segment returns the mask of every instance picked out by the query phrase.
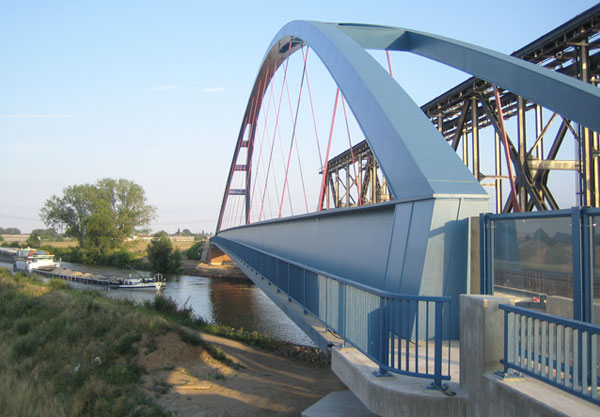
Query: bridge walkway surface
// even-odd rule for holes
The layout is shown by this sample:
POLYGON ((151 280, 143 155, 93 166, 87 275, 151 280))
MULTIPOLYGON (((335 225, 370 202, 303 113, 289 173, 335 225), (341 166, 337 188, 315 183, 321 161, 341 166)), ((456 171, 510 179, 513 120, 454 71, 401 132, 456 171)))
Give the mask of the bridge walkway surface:
MULTIPOLYGON (((461 340, 451 341, 449 371, 451 377, 447 393, 430 389, 432 380, 393 373, 384 377, 375 376, 380 367, 355 348, 346 345, 337 338, 319 321, 304 313, 302 308, 288 299, 287 295, 261 280, 257 274, 243 267, 256 281, 257 285, 291 317, 298 315, 311 327, 302 326, 309 334, 317 334, 331 344, 332 370, 353 394, 336 394, 325 397, 322 404, 316 403, 302 414, 307 417, 336 416, 450 416, 600 416, 600 408, 532 377, 506 378, 500 376, 503 340, 497 340, 503 333, 497 331, 501 323, 491 324, 481 316, 494 315, 495 320, 502 321, 498 304, 511 302, 508 298, 488 296, 461 296, 461 340)), ((426 355, 420 355, 419 368, 425 367, 426 355)), ((444 358, 448 347, 444 347, 444 358)), ((414 361, 414 355, 408 359, 414 361)))
MULTIPOLYGON (((501 375, 502 343, 493 329, 498 325, 490 325, 490 316, 500 317, 498 305, 509 301, 505 298, 481 296, 461 296, 461 320, 466 328, 461 334, 460 341, 453 341, 451 345, 450 366, 451 381, 446 392, 431 389, 429 380, 397 374, 377 378, 378 365, 354 348, 339 346, 332 348, 332 369, 353 393, 369 410, 364 416, 378 415, 387 416, 600 416, 600 407, 529 376, 506 377, 501 375), (487 322, 487 329, 477 325, 476 321, 487 322), (490 345, 485 352, 481 349, 481 344, 490 345)), ((316 413, 306 416, 315 417, 320 415, 316 413)), ((424 358, 421 363, 424 367, 424 358)))
MULTIPOLYGON (((451 341, 448 356, 448 346, 443 347, 443 358, 450 358, 443 365, 450 375, 446 392, 431 388, 431 379, 398 374, 378 375, 380 366, 355 348, 347 345, 326 326, 255 271, 234 254, 230 253, 231 257, 258 287, 315 341, 322 340, 329 346, 332 360, 332 370, 349 389, 352 394, 331 394, 309 408, 303 415, 307 417, 334 416, 441 416, 454 417, 509 416, 547 417, 570 416, 584 417, 600 416, 600 407, 536 379, 528 376, 506 378, 501 375, 504 341, 503 336, 504 316, 498 305, 513 303, 514 299, 483 295, 460 295, 460 339, 451 341), (348 414, 349 407, 353 414, 348 414)), ((427 363, 425 342, 420 343, 419 368, 424 369, 427 363)), ((412 352, 408 362, 413 363, 415 357, 412 352)), ((429 357, 429 367, 434 362, 429 357)))

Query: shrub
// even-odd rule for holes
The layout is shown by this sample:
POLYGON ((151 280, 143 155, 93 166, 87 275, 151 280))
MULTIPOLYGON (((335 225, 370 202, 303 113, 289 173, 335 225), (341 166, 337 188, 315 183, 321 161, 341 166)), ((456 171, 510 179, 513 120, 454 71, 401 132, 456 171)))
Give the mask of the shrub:
POLYGON ((186 257, 191 260, 199 260, 201 256, 205 241, 198 241, 188 249, 185 252, 186 257))

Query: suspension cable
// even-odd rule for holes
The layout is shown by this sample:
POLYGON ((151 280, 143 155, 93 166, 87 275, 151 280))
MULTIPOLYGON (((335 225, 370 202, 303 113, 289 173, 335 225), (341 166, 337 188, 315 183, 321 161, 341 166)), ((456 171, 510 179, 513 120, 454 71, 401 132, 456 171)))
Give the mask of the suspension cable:
POLYGON ((511 190, 511 194, 513 202, 513 211, 517 212, 521 212, 521 209, 518 200, 516 192, 516 187, 511 164, 509 147, 506 132, 502 110, 502 107, 498 88, 494 84, 494 89, 500 124, 501 125, 503 142, 505 150, 506 159, 509 175, 511 190))
MULTIPOLYGON (((272 164, 272 159, 275 139, 277 134, 279 122, 279 118, 281 107, 281 101, 282 101, 285 84, 285 80, 287 77, 287 58, 284 62, 284 76, 283 74, 284 81, 282 84, 279 102, 276 114, 276 120, 272 144, 270 152, 269 162, 267 172, 267 176, 265 182, 265 189, 266 189, 270 172, 270 168, 272 164)), ((264 204, 265 192, 263 192, 263 196, 261 204, 261 208, 259 218, 260 220, 263 210, 264 204)), ((290 40, 289 50, 291 51, 292 40, 290 40)))
MULTIPOLYGON (((322 154, 320 147, 320 143, 319 138, 318 131, 315 114, 312 96, 310 84, 309 74, 307 69, 306 75, 307 87, 309 96, 312 115, 313 123, 315 134, 316 140, 319 159, 320 165, 318 166, 323 167, 322 154)), ((307 47, 306 56, 306 60, 308 57, 309 47, 307 47)))
POLYGON ((338 102, 340 93, 340 90, 338 86, 336 93, 335 102, 334 106, 332 119, 329 136, 327 151, 326 156, 325 165, 322 172, 322 182, 321 186, 319 202, 318 207, 318 211, 322 211, 323 207, 323 200, 325 191, 327 174, 328 174, 328 164, 331 147, 331 145, 334 129, 336 115, 338 102))
MULTIPOLYGON (((352 144, 348 120, 345 103, 344 97, 342 95, 342 105, 344 114, 347 133, 351 156, 353 167, 355 177, 354 178, 354 183, 356 184, 358 193, 358 199, 359 205, 362 205, 361 193, 360 186, 358 183, 358 176, 356 166, 356 162, 352 144)), ((349 194, 349 189, 345 191, 349 194)))
MULTIPOLYGON (((258 105, 259 97, 257 94, 253 100, 251 107, 249 123, 247 125, 249 131, 246 152, 245 170, 246 174, 245 182, 244 207, 243 212, 245 212, 246 224, 249 224, 250 212, 249 202, 250 196, 250 192, 249 188, 250 182, 252 163, 252 159, 250 153, 251 149, 253 150, 256 122, 256 113, 258 105)), ((259 91, 263 80, 259 80, 259 91)))
MULTIPOLYGON (((304 63, 300 86, 295 115, 293 115, 293 123, 292 132, 286 167, 283 187, 282 194, 285 194, 288 178, 290 162, 294 145, 295 140, 298 117, 302 94, 304 82, 306 71, 306 60, 304 63)), ((282 197, 281 204, 279 210, 279 218, 281 218, 282 211, 283 207, 283 195, 282 197)), ((288 100, 289 98, 289 88, 288 91, 288 100)))
MULTIPOLYGON (((292 126, 293 124, 292 141, 290 144, 290 154, 288 160, 288 169, 290 163, 292 142, 295 147, 301 182, 305 204, 306 213, 308 213, 308 202, 302 167, 296 130, 297 122, 299 111, 300 99, 302 95, 303 84, 307 69, 307 62, 304 58, 303 74, 299 92, 299 96, 295 116, 292 107, 291 96, 289 90, 289 83, 286 83, 286 88, 288 103, 292 126)), ((302 56, 305 57, 304 50, 302 50, 302 56)), ((286 178, 288 178, 288 173, 286 169, 286 178)), ((288 187, 288 193, 292 192, 288 187)), ((290 205, 291 203, 291 197, 290 199, 290 205)))
POLYGON ((257 175, 256 179, 252 188, 251 200, 250 205, 252 209, 253 206, 254 198, 256 190, 260 188, 257 186, 259 183, 258 178, 258 174, 262 165, 262 155, 264 140, 265 136, 268 131, 268 116, 270 111, 274 89, 274 83, 270 81, 269 96, 267 102, 267 107, 265 112, 260 112, 264 119, 264 123, 262 132, 261 137, 259 149, 259 157, 257 165, 257 175))
POLYGON ((387 61, 388 63, 389 73, 392 78, 393 76, 393 74, 391 60, 389 50, 386 50, 387 61))

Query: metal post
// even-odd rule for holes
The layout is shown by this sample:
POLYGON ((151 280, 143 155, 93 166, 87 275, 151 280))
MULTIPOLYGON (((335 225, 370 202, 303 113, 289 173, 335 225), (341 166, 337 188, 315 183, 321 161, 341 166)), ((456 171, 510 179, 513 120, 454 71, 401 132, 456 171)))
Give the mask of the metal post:
POLYGON ((465 166, 469 167, 468 145, 468 143, 467 133, 463 131, 463 137, 462 141, 463 145, 463 161, 465 165, 465 166))
MULTIPOLYGON (((579 125, 579 134, 583 142, 583 155, 581 155, 580 163, 583 165, 583 184, 584 188, 583 193, 584 198, 583 205, 586 206, 593 206, 595 199, 595 194, 597 194, 597 189, 595 189, 593 175, 594 171, 593 166, 593 145, 591 132, 589 128, 579 125)), ((579 44, 580 78, 583 82, 589 83, 589 49, 587 44, 579 44)))
POLYGON ((487 249, 486 233, 487 235, 486 224, 486 217, 485 213, 480 213, 480 228, 479 232, 480 238, 480 294, 487 294, 486 288, 487 278, 487 264, 488 260, 487 253, 488 247, 487 249))
POLYGON ((383 358, 386 358, 384 343, 384 333, 386 327, 384 323, 385 313, 385 304, 382 297, 380 300, 378 312, 378 329, 379 333, 377 351, 377 362, 379 366, 379 370, 374 372, 373 375, 377 377, 385 377, 390 375, 388 371, 384 368, 386 367, 388 362, 383 358))
POLYGON ((492 221, 486 217, 486 222, 487 256, 488 261, 487 262, 487 289, 486 287, 487 294, 494 295, 494 286, 495 282, 494 271, 494 234, 495 226, 493 226, 492 221))
POLYGON ((442 333, 443 329, 442 322, 442 314, 443 308, 442 302, 436 300, 435 307, 435 328, 434 367, 434 382, 436 386, 441 387, 442 385, 442 342, 443 344, 442 333))
POLYGON ((593 227, 590 214, 588 214, 586 208, 581 208, 582 227, 581 263, 582 263, 581 307, 583 312, 582 317, 583 321, 590 322, 594 321, 592 313, 593 305, 592 283, 593 279, 593 258, 592 254, 594 249, 592 237, 592 227, 593 227))
POLYGON ((359 163, 358 170, 357 188, 358 196, 358 205, 363 204, 363 185, 362 181, 363 173, 363 154, 360 154, 358 158, 359 163))
POLYGON ((597 157, 595 157, 600 149, 599 136, 598 132, 592 132, 593 146, 593 152, 594 156, 593 161, 593 168, 594 190, 595 190, 594 197, 594 207, 600 207, 600 165, 599 161, 597 157))
POLYGON ((351 186, 350 175, 350 164, 347 164, 346 167, 346 207, 350 207, 350 190, 351 186))
POLYGON ((507 375, 508 371, 508 347, 509 343, 508 336, 508 325, 509 315, 507 311, 504 311, 504 349, 503 347, 504 353, 504 358, 503 362, 504 368, 504 375, 507 375))
POLYGON ((471 110, 472 120, 472 141, 473 163, 473 173, 476 179, 480 181, 479 146, 479 134, 478 123, 477 104, 477 100, 474 96, 471 100, 472 100, 471 110))
MULTIPOLYGON (((527 165, 526 131, 526 106, 524 98, 519 96, 518 99, 518 153, 519 161, 524 170, 527 165)), ((527 211, 527 191, 524 183, 524 179, 521 179, 518 183, 518 189, 519 203, 521 211, 527 211)))
POLYGON ((336 208, 340 206, 339 189, 339 181, 340 183, 339 174, 339 169, 336 169, 335 172, 335 190, 334 188, 335 194, 334 199, 335 199, 334 203, 334 207, 336 207, 336 208))
POLYGON ((572 255, 573 269, 573 319, 581 321, 583 319, 582 308, 582 268, 581 245, 581 220, 580 209, 577 207, 572 207, 571 214, 573 251, 572 255))
POLYGON ((306 270, 307 269, 303 268, 303 303, 302 303, 304 308, 303 309, 304 314, 308 313, 307 312, 307 307, 308 301, 307 303, 306 288, 306 270))
POLYGON ((372 204, 378 203, 377 202, 377 164, 374 155, 371 155, 371 174, 370 174, 372 198, 372 204))
POLYGON ((496 213, 501 213, 503 208, 502 182, 500 178, 502 174, 501 155, 501 146, 500 137, 496 131, 495 136, 495 177, 496 175, 495 184, 496 206, 496 213))
MULTIPOLYGON (((535 107, 536 125, 536 138, 539 138, 543 130, 543 114, 542 107, 537 103, 535 107)), ((543 159, 544 155, 543 146, 543 136, 536 146, 535 150, 535 154, 537 158, 543 159)))

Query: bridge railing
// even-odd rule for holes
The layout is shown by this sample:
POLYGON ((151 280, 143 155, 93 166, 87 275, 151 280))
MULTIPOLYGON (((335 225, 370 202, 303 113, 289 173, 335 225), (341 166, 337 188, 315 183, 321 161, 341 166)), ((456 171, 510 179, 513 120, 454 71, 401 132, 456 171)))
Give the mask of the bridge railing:
POLYGON ((600 208, 575 207, 569 210, 560 210, 502 214, 481 214, 481 287, 484 294, 508 295, 519 298, 519 303, 558 316, 600 325, 600 256, 600 208))
POLYGON ((289 300, 297 302, 305 311, 311 313, 346 342, 355 347, 378 365, 380 375, 390 372, 434 379, 433 386, 442 387, 442 381, 450 379, 451 350, 450 341, 450 297, 406 295, 386 292, 316 270, 304 265, 286 260, 275 255, 216 235, 210 240, 236 260, 257 273, 287 295, 289 300))
POLYGON ((598 393, 598 337, 600 326, 547 314, 525 308, 509 305, 499 305, 505 313, 504 328, 504 372, 514 369, 532 376, 552 385, 600 405, 598 393))

